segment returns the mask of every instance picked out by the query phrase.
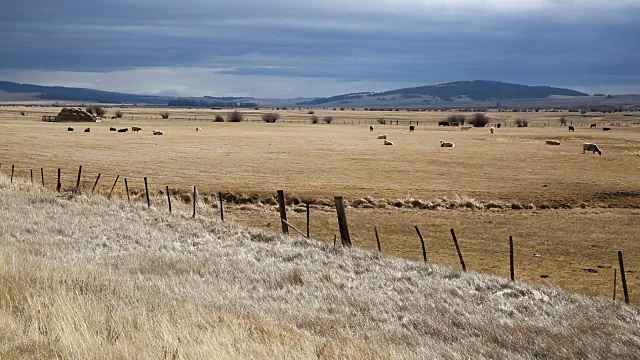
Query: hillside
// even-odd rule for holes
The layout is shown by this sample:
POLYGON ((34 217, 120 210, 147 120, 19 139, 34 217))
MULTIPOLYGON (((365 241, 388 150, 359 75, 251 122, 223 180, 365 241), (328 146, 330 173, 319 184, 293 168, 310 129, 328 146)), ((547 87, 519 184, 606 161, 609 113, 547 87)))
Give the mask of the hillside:
POLYGON ((579 296, 555 289, 510 282, 506 279, 378 255, 356 249, 347 250, 312 241, 268 235, 256 230, 205 218, 191 219, 184 208, 171 216, 164 212, 101 197, 71 197, 41 190, 25 183, 9 184, 5 176, 0 176, 0 322, 4 325, 0 337, 0 358, 286 358, 322 359, 367 358, 499 358, 522 359, 547 358, 638 358, 640 354, 640 311, 635 307, 612 305, 610 300, 579 296))

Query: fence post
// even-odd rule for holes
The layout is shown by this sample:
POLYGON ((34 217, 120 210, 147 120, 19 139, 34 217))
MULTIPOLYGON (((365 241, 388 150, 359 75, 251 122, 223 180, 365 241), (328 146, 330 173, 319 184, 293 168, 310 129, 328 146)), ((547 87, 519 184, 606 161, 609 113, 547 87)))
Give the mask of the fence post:
POLYGON ((453 228, 450 229, 450 230, 456 249, 462 268, 465 273, 466 271, 466 266, 464 260, 463 261, 463 256, 460 249, 459 244, 456 237, 455 232, 453 228))
POLYGON ((310 238, 310 202, 307 201, 306 204, 306 230, 307 238, 310 238))
POLYGON ((14 172, 15 165, 12 165, 11 174, 10 182, 12 183, 13 182, 14 172))
POLYGON ((425 243, 422 235, 418 227, 419 226, 414 226, 417 233, 421 242, 423 257, 425 263, 427 263, 427 255, 425 243))
POLYGON ((128 202, 130 203, 130 198, 128 184, 126 176, 124 179, 126 192, 128 202))
POLYGON ((59 193, 61 189, 61 170, 62 169, 58 168, 57 173, 57 184, 56 189, 59 193))
POLYGON ((169 213, 172 213, 171 199, 169 189, 167 185, 166 188, 166 192, 168 201, 168 205, 169 213))
POLYGON ((41 175, 42 185, 43 189, 45 187, 44 174, 43 168, 41 166, 41 175))
POLYGON ((281 221, 280 222, 282 226, 282 231, 284 235, 288 235, 289 233, 288 229, 288 225, 284 222, 281 220, 287 220, 286 211, 285 196, 283 190, 277 190, 277 197, 279 205, 279 209, 280 217, 281 221))
POLYGON ((377 243, 378 252, 381 253, 381 245, 379 237, 378 229, 377 226, 374 225, 374 231, 377 243))
POLYGON ((147 177, 144 177, 144 182, 145 186, 146 198, 149 211, 150 209, 150 202, 148 186, 147 177))
POLYGON ((114 184, 113 184, 109 194, 109 198, 111 198, 113 192, 119 178, 119 175, 117 175, 116 180, 115 178, 114 184))
POLYGON ((351 247, 352 243, 350 237, 346 215, 344 200, 342 196, 335 196, 334 201, 336 206, 338 221, 339 228, 342 244, 344 246, 351 247))
POLYGON ((515 281, 515 277, 514 260, 514 246, 512 236, 509 236, 510 254, 510 275, 511 281, 515 281))
POLYGON ((79 190, 81 177, 82 169, 82 165, 80 165, 79 168, 77 179, 76 186, 74 190, 74 194, 78 194, 80 189, 79 190))
POLYGON ((617 282, 617 269, 614 269, 613 287, 613 302, 615 303, 616 298, 617 282))
POLYGON ((221 221, 224 222, 224 212, 223 199, 220 191, 219 194, 220 210, 221 221))
POLYGON ((194 184, 193 191, 193 213, 192 217, 195 218, 196 218, 196 210, 197 192, 196 187, 194 184))
POLYGON ((33 184, 33 169, 30 169, 30 174, 31 184, 33 184))
POLYGON ((101 174, 99 172, 96 179, 96 180, 92 189, 92 192, 91 193, 93 194, 100 178, 101 174))
POLYGON ((625 273, 623 259, 623 255, 622 251, 619 250, 618 252, 619 266, 623 288, 624 295, 626 304, 629 304, 629 297, 626 279, 626 275, 625 273))

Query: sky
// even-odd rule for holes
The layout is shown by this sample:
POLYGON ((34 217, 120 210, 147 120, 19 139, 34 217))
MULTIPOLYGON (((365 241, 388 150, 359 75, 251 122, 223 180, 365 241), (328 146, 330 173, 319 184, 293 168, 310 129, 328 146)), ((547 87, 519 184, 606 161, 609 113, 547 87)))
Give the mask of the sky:
POLYGON ((251 96, 259 98, 317 97, 364 91, 379 91, 465 80, 493 80, 524 84, 566 87, 590 93, 640 93, 640 0, 483 0, 400 0, 388 1, 366 0, 270 0, 207 1, 203 0, 116 0, 99 2, 78 0, 3 0, 0 9, 0 80, 34 84, 79 87, 133 93, 184 96, 251 96))

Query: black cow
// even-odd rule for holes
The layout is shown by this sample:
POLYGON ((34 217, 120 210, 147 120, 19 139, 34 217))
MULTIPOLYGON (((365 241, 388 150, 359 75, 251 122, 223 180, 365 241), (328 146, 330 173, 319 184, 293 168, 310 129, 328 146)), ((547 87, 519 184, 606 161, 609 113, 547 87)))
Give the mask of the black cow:
POLYGON ((590 126, 590 128, 596 128, 597 125, 594 123, 593 122, 590 126))
POLYGON ((569 126, 569 131, 574 131, 575 133, 575 129, 574 126, 569 126))
POLYGON ((125 129, 120 129, 116 131, 120 133, 128 132, 128 128, 123 128, 125 129))
POLYGON ((117 131, 117 129, 113 127, 110 127, 110 131, 117 131))
POLYGON ((90 132, 90 128, 86 128, 85 130, 84 128, 84 132, 90 132))
POLYGON ((611 129, 612 128, 604 127, 603 126, 603 131, 610 131, 611 129))
POLYGON ((410 132, 414 132, 415 131, 415 127, 414 125, 410 125, 409 130, 410 132))
POLYGON ((501 128, 501 123, 497 123, 496 126, 496 128, 499 128, 497 129, 501 128))
POLYGON ((449 122, 445 121, 440 121, 438 124, 438 126, 450 126, 449 122))
POLYGON ((70 131, 74 131, 75 130, 71 127, 67 127, 69 128, 66 130, 70 131))

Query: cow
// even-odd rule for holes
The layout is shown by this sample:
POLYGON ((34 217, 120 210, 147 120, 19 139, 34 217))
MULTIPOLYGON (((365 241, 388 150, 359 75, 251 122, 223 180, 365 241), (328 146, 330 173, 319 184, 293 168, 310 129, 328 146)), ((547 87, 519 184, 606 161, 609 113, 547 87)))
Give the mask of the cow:
POLYGON ((196 131, 202 131, 202 130, 199 126, 198 128, 197 126, 196 131))
POLYGON ((71 132, 74 131, 74 128, 70 127, 69 126, 67 130, 71 132))
POLYGON ((113 127, 110 127, 109 131, 115 131, 113 132, 117 131, 117 129, 113 127))
POLYGON ((111 119, 117 119, 117 117, 116 116, 112 116, 111 119))
POLYGON ((493 127, 490 127, 490 133, 493 134, 494 134, 495 130, 495 127, 491 126, 493 127))
POLYGON ((546 140, 546 144, 549 145, 560 145, 560 142, 556 140, 546 140))
POLYGON ((415 131, 415 127, 414 125, 410 125, 409 130, 410 132, 414 132, 415 131))
POLYGON ((455 147, 455 144, 451 142, 446 142, 441 140, 440 142, 440 146, 443 147, 453 147, 451 148, 455 147))
POLYGON ((598 146, 596 144, 592 143, 584 143, 583 146, 583 154, 586 154, 586 151, 592 151, 594 155, 596 152, 600 155, 602 155, 602 153, 598 146))
POLYGON ((394 143, 385 139, 384 141, 384 145, 391 146, 395 145, 394 144, 394 143))
POLYGON ((575 132, 575 130, 574 126, 569 126, 569 130, 570 132, 573 131, 575 132))
POLYGON ((128 128, 125 128, 117 130, 117 132, 122 133, 128 132, 128 128))
POLYGON ((379 139, 387 139, 387 134, 381 134, 383 135, 379 135, 378 138, 379 139))
POLYGON ((501 123, 497 123, 496 126, 497 129, 500 129, 501 127, 501 123))
POLYGON ((369 128, 371 133, 372 132, 374 131, 374 126, 371 125, 369 128))
POLYGON ((87 133, 90 132, 90 128, 85 128, 84 131, 85 132, 87 133))
POLYGON ((450 126, 449 122, 445 121, 440 121, 438 124, 438 126, 450 126))
POLYGON ((132 132, 137 133, 141 130, 142 130, 142 128, 134 126, 132 128, 132 132))
POLYGON ((596 128, 597 124, 593 123, 590 125, 590 128, 596 128))
POLYGON ((603 127, 603 131, 609 131, 612 129, 608 127, 603 127))
POLYGON ((164 132, 161 130, 153 130, 153 135, 164 135, 164 132))
POLYGON ((473 126, 465 125, 461 127, 461 131, 470 130, 472 127, 473 126))

